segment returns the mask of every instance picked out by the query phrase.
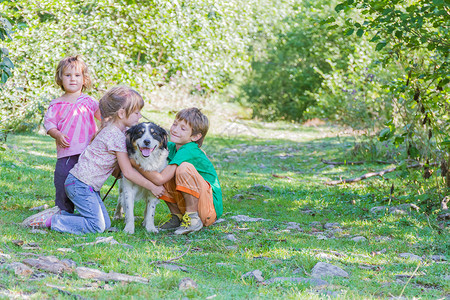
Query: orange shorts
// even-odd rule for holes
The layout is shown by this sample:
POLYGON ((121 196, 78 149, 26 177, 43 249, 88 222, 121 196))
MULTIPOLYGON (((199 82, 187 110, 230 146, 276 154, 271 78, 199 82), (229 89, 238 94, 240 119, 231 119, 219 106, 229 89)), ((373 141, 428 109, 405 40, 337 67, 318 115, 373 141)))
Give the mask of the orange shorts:
POLYGON ((178 166, 175 173, 175 177, 168 181, 164 186, 166 190, 165 194, 160 198, 166 202, 175 203, 178 207, 183 215, 186 211, 185 201, 181 192, 187 193, 199 199, 198 204, 198 213, 200 218, 205 226, 208 226, 212 224, 216 221, 216 214, 213 202, 213 196, 212 189, 209 183, 200 175, 192 164, 184 162, 178 166))

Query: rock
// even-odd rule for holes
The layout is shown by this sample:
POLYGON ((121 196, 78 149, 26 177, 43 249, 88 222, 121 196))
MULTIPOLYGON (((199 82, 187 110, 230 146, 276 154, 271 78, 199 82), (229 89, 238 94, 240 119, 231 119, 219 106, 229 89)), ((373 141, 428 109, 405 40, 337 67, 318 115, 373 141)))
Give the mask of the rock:
POLYGON ((288 227, 285 229, 292 230, 302 231, 300 232, 304 231, 303 230, 298 223, 294 222, 288 222, 288 227))
POLYGON ((328 239, 325 235, 321 234, 318 234, 317 237, 318 240, 327 240, 328 239))
POLYGON ((212 224, 218 224, 224 222, 226 222, 226 219, 222 218, 221 218, 217 220, 212 224))
POLYGON ((235 242, 237 241, 237 238, 232 234, 227 234, 225 237, 227 240, 235 242))
POLYGON ((361 236, 355 236, 357 237, 353 237, 351 240, 355 242, 362 242, 367 240, 365 237, 361 236))
POLYGON ((328 282, 318 278, 313 278, 293 277, 274 277, 263 282, 266 284, 270 284, 276 282, 288 282, 303 283, 308 284, 312 286, 318 287, 322 287, 330 284, 328 282))
POLYGON ((323 277, 326 276, 330 276, 335 277, 333 276, 344 277, 349 277, 349 275, 347 272, 340 268, 331 264, 326 263, 322 262, 318 262, 313 268, 311 273, 312 277, 317 278, 323 277))
POLYGON ((441 214, 437 216, 437 219, 442 220, 449 220, 450 218, 450 213, 443 213, 445 214, 441 214))
POLYGON ((263 190, 269 192, 273 192, 273 189, 270 187, 263 185, 259 184, 255 184, 255 185, 251 187, 252 189, 263 190))
POLYGON ((395 215, 404 215, 408 214, 405 210, 397 208, 398 207, 393 207, 389 209, 389 213, 395 215))
POLYGON ((148 279, 142 277, 112 272, 106 273, 99 270, 89 268, 85 267, 76 267, 76 272, 80 278, 87 279, 93 279, 103 281, 114 281, 131 282, 148 283, 148 279))
POLYGON ((24 264, 19 262, 14 262, 6 266, 11 269, 12 269, 17 276, 30 276, 33 272, 33 270, 31 268, 24 264))
POLYGON ((411 253, 400 253, 399 256, 400 257, 413 260, 420 260, 421 262, 422 258, 419 256, 411 253))
POLYGON ((66 272, 71 273, 73 270, 70 264, 67 264, 67 262, 61 261, 55 257, 53 256, 41 256, 37 259, 27 259, 23 260, 23 263, 31 267, 56 274, 60 274, 64 272, 66 272))
POLYGON ((243 279, 244 278, 248 278, 256 280, 258 282, 264 282, 264 278, 262 276, 262 272, 259 270, 256 270, 245 273, 241 278, 243 279))
POLYGON ((260 218, 253 218, 248 216, 242 215, 236 215, 238 216, 233 216, 230 218, 238 222, 250 222, 265 221, 269 221, 271 220, 260 218))
POLYGON ((436 261, 447 261, 446 257, 443 255, 433 255, 429 258, 431 258, 431 260, 436 261))
POLYGON ((198 287, 197 283, 195 281, 188 277, 182 278, 178 286, 179 290, 184 291, 190 289, 197 289, 198 287))
POLYGON ((326 223, 324 226, 325 229, 327 229, 340 228, 341 225, 338 223, 326 223))
POLYGON ((314 221, 310 223, 310 226, 313 227, 320 227, 321 226, 321 222, 317 221, 314 221))
POLYGON ((241 200, 245 197, 244 196, 243 194, 236 194, 236 195, 232 197, 232 199, 241 200))
POLYGON ((372 208, 371 207, 370 212, 374 214, 382 212, 385 212, 387 207, 385 206, 377 206, 372 208))

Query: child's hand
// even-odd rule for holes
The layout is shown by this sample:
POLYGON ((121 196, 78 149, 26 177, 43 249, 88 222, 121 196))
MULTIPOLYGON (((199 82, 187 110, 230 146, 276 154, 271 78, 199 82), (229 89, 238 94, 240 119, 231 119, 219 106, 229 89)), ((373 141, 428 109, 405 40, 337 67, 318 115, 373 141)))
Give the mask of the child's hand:
POLYGON ((60 132, 59 131, 59 135, 58 133, 55 138, 56 142, 56 143, 59 147, 66 148, 70 146, 70 143, 68 141, 68 136, 60 132))
POLYGON ((150 191, 158 198, 159 198, 164 195, 165 189, 163 186, 156 186, 150 191))

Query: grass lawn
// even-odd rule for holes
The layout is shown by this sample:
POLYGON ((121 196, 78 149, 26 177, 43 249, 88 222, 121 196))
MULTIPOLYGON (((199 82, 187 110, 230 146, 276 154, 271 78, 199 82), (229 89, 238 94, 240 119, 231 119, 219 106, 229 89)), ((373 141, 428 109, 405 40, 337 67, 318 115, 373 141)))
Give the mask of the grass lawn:
MULTIPOLYGON (((136 208, 136 234, 123 234, 124 220, 115 220, 112 225, 120 231, 79 236, 48 231, 36 231, 18 226, 22 220, 34 213, 30 208, 54 203, 53 170, 56 159, 53 138, 38 133, 9 135, 6 150, 0 152, 0 239, 0 298, 41 299, 47 298, 112 299, 120 298, 173 299, 191 298, 200 299, 286 299, 315 299, 333 297, 340 299, 394 298, 401 295, 405 299, 446 299, 450 298, 449 243, 449 222, 437 220, 438 212, 419 205, 422 210, 398 214, 370 211, 374 206, 392 207, 403 203, 404 190, 412 191, 409 181, 396 172, 346 185, 328 186, 324 182, 341 178, 353 178, 368 172, 386 169, 389 165, 369 164, 328 166, 320 160, 352 161, 353 138, 340 134, 338 129, 331 127, 311 128, 282 123, 238 122, 222 123, 208 134, 203 147, 217 168, 224 195, 224 214, 220 223, 186 236, 176 236, 169 232, 149 235, 142 227, 143 203, 139 202, 136 208), (15 274, 14 263, 40 256, 52 256, 73 261, 74 267, 85 267, 147 278, 148 283, 95 280, 80 278, 76 272, 67 271, 56 274, 34 268, 31 275, 23 276, 15 274), (348 276, 323 277, 327 284, 321 285, 285 280, 270 282, 273 277, 313 279, 313 267, 319 262, 329 263, 347 272, 348 276), (188 276, 198 284, 196 288, 184 290, 179 288, 180 280, 188 276), (100 237, 111 237, 119 243, 86 244, 95 241, 100 237), (240 215, 264 220, 240 221, 232 218, 240 215), (400 257, 403 252, 420 256, 415 259, 400 257), (242 276, 258 269, 261 276, 242 276), (431 259, 433 255, 441 255, 440 261, 431 259), (393 183, 395 197, 389 197, 393 183), (365 238, 361 242, 353 239, 361 236, 365 238), (156 261, 169 261, 164 265, 156 261)), ((116 186, 105 201, 109 214, 113 215, 118 195, 116 186)), ((164 221, 169 211, 161 202, 157 208, 156 223, 164 221)), ((114 181, 110 178, 101 191, 104 195, 114 181)), ((168 127, 169 121, 163 121, 163 126, 168 127)))

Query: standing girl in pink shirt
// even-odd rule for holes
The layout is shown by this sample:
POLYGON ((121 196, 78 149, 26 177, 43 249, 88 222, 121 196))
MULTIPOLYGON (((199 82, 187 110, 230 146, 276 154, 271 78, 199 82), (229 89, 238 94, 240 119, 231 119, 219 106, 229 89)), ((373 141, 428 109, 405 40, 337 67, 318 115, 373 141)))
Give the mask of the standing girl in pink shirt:
POLYGON ((60 61, 56 70, 55 80, 64 92, 62 96, 51 101, 44 118, 44 126, 48 134, 55 139, 57 151, 57 160, 54 173, 55 197, 55 204, 60 210, 73 213, 74 209, 74 205, 67 196, 65 191, 64 184, 69 172, 78 161, 80 155, 88 145, 96 132, 97 128, 94 117, 100 120, 100 114, 98 102, 82 92, 91 86, 91 79, 88 71, 88 67, 79 55, 67 57, 60 61))

